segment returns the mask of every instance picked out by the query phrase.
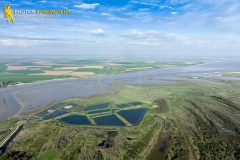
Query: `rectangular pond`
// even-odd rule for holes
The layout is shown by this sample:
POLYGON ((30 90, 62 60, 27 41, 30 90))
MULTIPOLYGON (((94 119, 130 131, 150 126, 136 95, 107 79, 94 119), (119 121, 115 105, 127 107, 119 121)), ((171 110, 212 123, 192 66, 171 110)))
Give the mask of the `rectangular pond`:
POLYGON ((66 102, 59 102, 61 103, 54 104, 48 109, 62 109, 69 104, 66 102))
POLYGON ((91 111, 87 113, 89 114, 96 114, 100 113, 109 112, 111 110, 109 109, 103 109, 105 110, 101 110, 91 111))
POLYGON ((119 104, 118 107, 120 108, 124 108, 132 106, 131 105, 127 103, 122 103, 124 104, 119 104))
POLYGON ((138 109, 122 110, 117 113, 120 115, 129 122, 133 125, 136 125, 140 123, 144 116, 147 111, 147 108, 138 108, 138 109))
POLYGON ((66 111, 64 110, 55 110, 57 111, 52 111, 54 112, 46 114, 42 117, 45 121, 46 120, 53 118, 56 118, 57 117, 65 114, 69 112, 66 111))
POLYGON ((68 124, 75 125, 91 125, 91 123, 88 118, 87 116, 81 115, 71 115, 60 119, 60 121, 68 124))
POLYGON ((125 126, 125 122, 124 124, 116 115, 112 114, 110 115, 108 115, 94 118, 94 122, 95 121, 97 125, 112 126, 125 126))
POLYGON ((85 107, 85 111, 95 110, 100 109, 108 108, 109 103, 101 103, 103 104, 98 104, 90 106, 89 105, 86 109, 85 107))

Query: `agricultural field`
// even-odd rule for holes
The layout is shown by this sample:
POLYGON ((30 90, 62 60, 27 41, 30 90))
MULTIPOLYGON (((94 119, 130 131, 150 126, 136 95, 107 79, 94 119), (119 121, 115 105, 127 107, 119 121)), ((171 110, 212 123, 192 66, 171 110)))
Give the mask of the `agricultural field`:
POLYGON ((8 60, 0 62, 0 86, 4 87, 8 85, 15 84, 27 83, 39 81, 56 79, 71 78, 79 78, 92 76, 97 75, 115 74, 125 72, 137 71, 151 69, 156 68, 160 68, 174 66, 183 66, 199 64, 203 62, 192 62, 192 63, 180 61, 172 62, 166 63, 168 62, 141 62, 123 61, 91 60, 40 60, 39 61, 28 59, 30 60, 17 59, 19 60, 8 60))
POLYGON ((187 81, 182 82, 171 86, 138 86, 119 84, 119 92, 95 96, 74 98, 70 98, 54 102, 36 111, 23 115, 29 118, 28 123, 25 124, 20 132, 7 147, 6 151, 0 158, 5 159, 102 159, 140 159, 204 159, 225 159, 234 160, 240 158, 240 125, 239 116, 240 114, 239 81, 221 81, 221 84, 210 84, 187 81), (129 116, 130 111, 133 116, 129 116))

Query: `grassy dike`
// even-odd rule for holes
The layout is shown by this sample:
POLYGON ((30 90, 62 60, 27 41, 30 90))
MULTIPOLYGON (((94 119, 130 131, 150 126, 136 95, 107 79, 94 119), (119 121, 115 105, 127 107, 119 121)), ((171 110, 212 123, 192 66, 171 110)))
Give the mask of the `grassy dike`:
MULTIPOLYGON (((108 102, 121 104, 135 101, 147 103, 149 110, 139 125, 122 127, 68 125, 55 119, 26 124, 21 131, 9 146, 5 154, 0 157, 0 159, 85 159, 154 159, 157 157, 173 159, 237 159, 240 155, 240 139, 239 128, 240 124, 239 117, 240 113, 239 82, 228 82, 221 85, 193 83, 191 82, 184 82, 174 86, 147 86, 143 87, 131 86, 122 86, 120 91, 114 94, 110 94, 85 98, 73 98, 64 100, 63 102, 70 102, 86 106, 98 103, 104 103, 108 102), (108 139, 107 130, 117 129, 118 133, 111 141, 111 147, 107 148, 97 146, 104 140, 108 139)), ((79 113, 83 109, 80 105, 75 108, 71 108, 71 112, 79 113)))

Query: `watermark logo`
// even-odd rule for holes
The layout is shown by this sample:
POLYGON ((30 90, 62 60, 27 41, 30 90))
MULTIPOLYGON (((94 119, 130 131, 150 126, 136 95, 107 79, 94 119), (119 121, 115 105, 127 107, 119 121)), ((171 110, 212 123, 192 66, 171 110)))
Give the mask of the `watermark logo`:
POLYGON ((8 6, 3 5, 5 6, 3 7, 4 17, 5 17, 7 22, 10 22, 10 20, 13 24, 15 20, 14 20, 11 7, 9 3, 8 6))
POLYGON ((18 20, 23 19, 44 19, 59 18, 61 14, 62 15, 67 15, 71 13, 72 12, 68 9, 12 9, 9 3, 7 6, 5 4, 3 7, 4 18, 7 20, 5 21, 9 23, 11 22, 13 23, 18 20))

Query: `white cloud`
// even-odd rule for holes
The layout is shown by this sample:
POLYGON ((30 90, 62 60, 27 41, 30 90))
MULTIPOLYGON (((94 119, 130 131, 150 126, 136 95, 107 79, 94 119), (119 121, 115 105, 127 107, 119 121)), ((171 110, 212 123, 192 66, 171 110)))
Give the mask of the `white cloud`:
POLYGON ((226 47, 234 45, 236 45, 238 41, 233 37, 226 38, 212 37, 204 37, 188 36, 175 33, 153 30, 130 30, 125 32, 121 35, 125 40, 125 42, 129 44, 155 46, 174 47, 178 48, 180 46, 185 46, 185 47, 189 46, 196 48, 200 47, 201 48, 217 48, 226 47), (235 44, 233 42, 234 40, 235 44))
POLYGON ((150 11, 150 9, 148 8, 140 8, 139 11, 140 12, 150 11))
POLYGON ((100 13, 101 15, 106 17, 110 20, 115 21, 126 21, 127 19, 115 16, 111 14, 107 13, 100 13))
POLYGON ((106 36, 106 32, 101 28, 96 28, 98 29, 94 29, 89 31, 90 33, 95 35, 98 36, 106 36))
POLYGON ((0 46, 9 47, 7 46, 20 47, 24 47, 37 46, 49 44, 51 43, 55 43, 63 41, 70 41, 74 40, 75 42, 75 39, 68 39, 52 38, 44 38, 28 37, 14 37, 8 36, 10 37, 1 37, 0 40, 0 46))
POLYGON ((19 3, 27 5, 34 5, 34 3, 32 2, 26 1, 22 1, 19 3))
POLYGON ((38 2, 42 3, 46 3, 48 1, 46 0, 41 0, 38 2))
POLYGON ((13 40, 7 39, 2 39, 1 41, 0 39, 0 44, 3 46, 14 46, 15 44, 13 40))
POLYGON ((174 9, 174 8, 168 5, 160 5, 156 3, 155 3, 141 2, 133 0, 132 2, 131 0, 132 3, 145 5, 148 6, 152 6, 157 7, 161 9, 167 8, 170 9, 174 9))
MULTIPOLYGON (((179 16, 175 20, 177 24, 182 25, 179 27, 182 27, 187 30, 193 30, 195 33, 197 30, 208 33, 209 32, 220 34, 221 34, 234 31, 234 32, 238 31, 239 34, 240 28, 240 14, 239 12, 240 8, 240 4, 239 0, 205 0, 203 1, 193 1, 177 9, 182 11, 180 13, 179 11, 179 16)), ((176 28, 180 26, 176 25, 175 25, 176 28)))
POLYGON ((128 12, 124 14, 127 16, 129 16, 133 19, 139 22, 149 22, 149 23, 154 21, 157 19, 149 12, 128 12))
POLYGON ((169 12, 173 15, 177 15, 179 13, 177 12, 169 12))
POLYGON ((111 16, 111 14, 107 13, 101 13, 102 16, 111 16))
POLYGON ((132 44, 143 45, 163 45, 165 42, 170 41, 174 41, 175 39, 174 35, 172 35, 169 33, 162 32, 153 30, 142 31, 136 30, 131 30, 126 32, 121 36, 127 38, 128 42, 128 43, 132 44))
POLYGON ((22 47, 26 47, 29 46, 29 41, 25 40, 13 39, 0 39, 0 44, 1 46, 12 47, 20 47, 18 46, 22 47))
POLYGON ((79 5, 74 5, 75 8, 86 9, 94 9, 101 4, 97 3, 83 3, 79 5))

